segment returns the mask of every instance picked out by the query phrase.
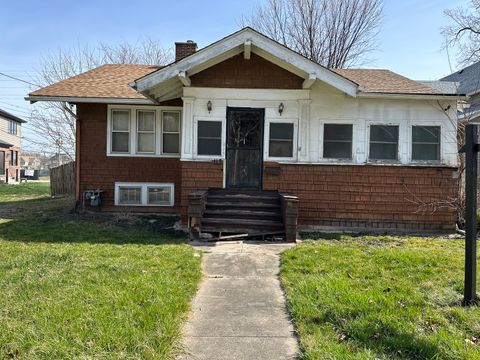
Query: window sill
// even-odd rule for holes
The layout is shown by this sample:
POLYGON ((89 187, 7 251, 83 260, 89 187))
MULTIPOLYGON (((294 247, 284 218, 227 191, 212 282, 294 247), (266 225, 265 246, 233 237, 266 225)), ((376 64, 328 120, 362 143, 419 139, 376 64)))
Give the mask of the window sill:
POLYGON ((141 153, 137 154, 123 153, 107 153, 107 157, 136 157, 157 158, 180 158, 181 154, 155 154, 141 153))

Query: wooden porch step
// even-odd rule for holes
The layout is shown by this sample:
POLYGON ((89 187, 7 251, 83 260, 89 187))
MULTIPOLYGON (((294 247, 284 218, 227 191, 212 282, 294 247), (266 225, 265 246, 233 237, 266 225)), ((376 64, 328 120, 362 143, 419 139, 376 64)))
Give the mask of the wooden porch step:
POLYGON ((239 194, 237 195, 208 195, 207 201, 212 202, 227 202, 231 203, 244 202, 267 203, 271 204, 275 204, 280 203, 280 198, 278 197, 255 195, 251 195, 239 194))
POLYGON ((202 221, 201 232, 206 232, 240 233, 243 232, 251 234, 258 233, 264 233, 268 232, 275 233, 279 233, 284 231, 284 227, 282 222, 278 221, 249 219, 231 218, 203 218, 202 221))
POLYGON ((281 208, 280 203, 276 204, 272 204, 259 202, 234 202, 236 203, 228 202, 208 202, 207 200, 206 207, 207 210, 211 209, 222 210, 220 209, 227 210, 252 210, 265 211, 280 210, 281 208))
POLYGON ((252 219, 267 220, 271 220, 282 221, 282 215, 280 209, 263 210, 261 209, 230 209, 232 208, 224 209, 214 209, 207 208, 204 214, 204 218, 213 218, 217 217, 220 218, 239 218, 252 219))

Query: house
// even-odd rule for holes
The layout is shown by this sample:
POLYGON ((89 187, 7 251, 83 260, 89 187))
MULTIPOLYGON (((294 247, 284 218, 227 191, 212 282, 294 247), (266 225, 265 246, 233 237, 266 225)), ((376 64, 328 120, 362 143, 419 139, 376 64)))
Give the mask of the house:
POLYGON ((248 27, 199 50, 194 42, 176 43, 176 61, 166 66, 126 65, 106 65, 30 93, 26 99, 30 101, 65 101, 77 106, 77 199, 81 200, 83 191, 98 188, 104 190, 101 210, 180 213, 183 224, 197 227, 197 231, 241 232, 242 226, 273 232, 275 226, 310 228, 368 228, 411 231, 455 229, 455 210, 445 205, 445 199, 455 199, 457 176, 457 153, 455 112, 458 96, 440 91, 387 70, 357 69, 327 69, 248 27))
POLYGON ((0 182, 6 183, 11 182, 18 182, 20 174, 20 163, 19 158, 21 154, 21 125, 27 121, 25 121, 10 113, 1 109, 0 110, 0 182))
POLYGON ((459 120, 474 121, 478 121, 480 114, 480 61, 453 73, 439 80, 442 82, 449 82, 450 85, 455 93, 468 95, 468 101, 463 101, 459 103, 458 111, 459 113, 459 120))
POLYGON ((72 161, 72 159, 66 154, 55 154, 48 159, 47 164, 49 169, 60 166, 67 163, 72 161))

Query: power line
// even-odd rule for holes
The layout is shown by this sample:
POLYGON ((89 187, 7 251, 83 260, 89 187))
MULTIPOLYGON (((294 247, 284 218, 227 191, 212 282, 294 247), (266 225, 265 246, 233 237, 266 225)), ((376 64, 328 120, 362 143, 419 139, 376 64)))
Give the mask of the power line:
POLYGON ((19 81, 33 86, 40 87, 41 87, 40 85, 32 83, 28 81, 12 76, 8 75, 4 73, 0 72, 0 75, 2 75, 11 79, 19 81))

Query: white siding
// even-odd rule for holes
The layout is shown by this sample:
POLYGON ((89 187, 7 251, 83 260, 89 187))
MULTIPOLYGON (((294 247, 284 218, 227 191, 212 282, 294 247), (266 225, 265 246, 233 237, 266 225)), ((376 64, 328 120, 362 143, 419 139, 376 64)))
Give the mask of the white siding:
MULTIPOLYGON (((399 124, 399 164, 411 164, 411 126, 416 124, 441 126, 441 164, 451 166, 457 166, 456 119, 456 100, 443 101, 429 100, 377 99, 371 98, 351 97, 317 80, 310 90, 228 89, 184 87, 183 145, 181 157, 185 160, 197 160, 195 145, 195 123, 200 119, 222 120, 225 134, 226 112, 227 107, 242 107, 265 108, 265 149, 268 149, 268 126, 270 122, 284 120, 294 122, 295 128, 296 152, 293 161, 305 163, 323 163, 332 161, 323 158, 323 124, 328 123, 353 123, 353 159, 346 163, 365 164, 368 158, 368 136, 369 124, 399 124), (284 105, 284 113, 280 116, 277 109, 281 101, 284 105), (212 112, 207 111, 207 101, 212 101, 212 112), (445 111, 450 106, 450 110, 445 111)), ((264 152, 264 159, 269 161, 268 153, 264 152)))
POLYGON ((3 142, 11 144, 17 147, 21 147, 21 123, 17 123, 17 135, 13 135, 8 132, 10 120, 0 117, 0 142, 3 142))

